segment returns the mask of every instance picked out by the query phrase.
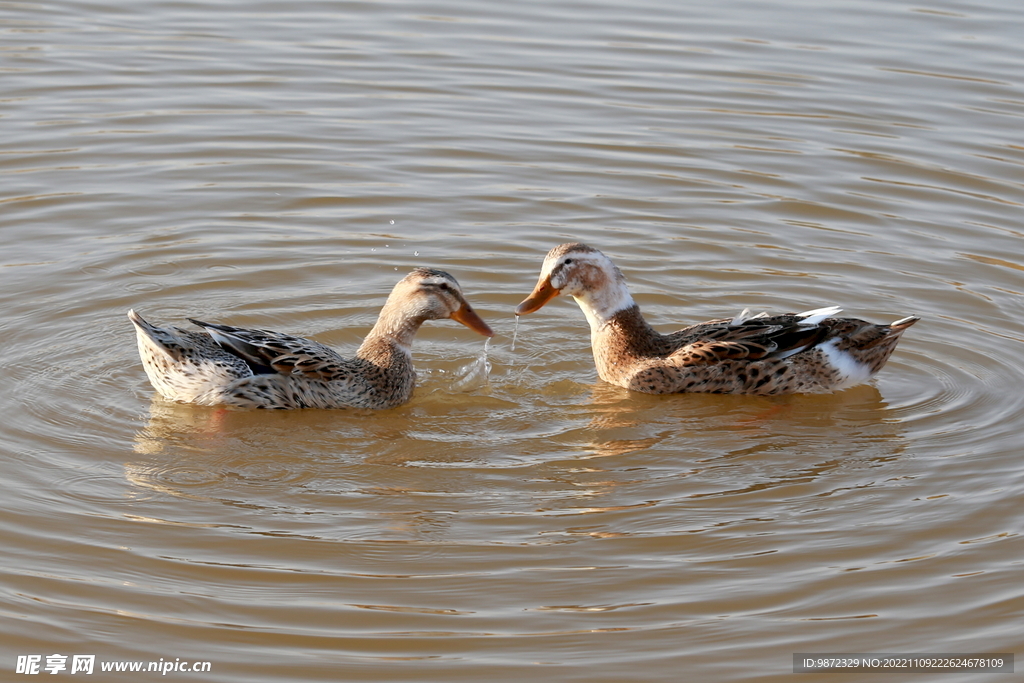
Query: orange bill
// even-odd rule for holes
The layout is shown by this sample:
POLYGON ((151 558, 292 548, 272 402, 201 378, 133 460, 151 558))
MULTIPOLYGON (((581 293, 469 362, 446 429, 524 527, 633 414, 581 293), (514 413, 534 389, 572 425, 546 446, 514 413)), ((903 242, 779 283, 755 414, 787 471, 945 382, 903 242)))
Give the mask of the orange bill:
POLYGON ((484 322, 468 303, 463 303, 461 307, 450 315, 451 318, 461 323, 476 332, 487 337, 493 337, 494 334, 490 327, 484 322))
POLYGON ((537 311, 553 298, 559 294, 560 290, 554 288, 550 283, 550 278, 542 278, 538 283, 529 297, 519 304, 515 311, 515 315, 525 315, 537 311))

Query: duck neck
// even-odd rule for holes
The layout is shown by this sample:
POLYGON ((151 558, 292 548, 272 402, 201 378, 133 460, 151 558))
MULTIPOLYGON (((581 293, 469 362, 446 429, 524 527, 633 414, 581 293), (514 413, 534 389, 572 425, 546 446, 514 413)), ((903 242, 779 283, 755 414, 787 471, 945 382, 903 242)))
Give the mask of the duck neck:
POLYGON ((596 334, 615 316, 620 312, 636 306, 624 282, 614 282, 593 291, 586 291, 579 295, 574 295, 574 298, 584 313, 591 327, 592 335, 596 334))
POLYGON ((358 357, 365 357, 364 350, 374 349, 374 355, 378 354, 382 342, 394 347, 406 355, 411 357, 411 349, 414 338, 426 318, 404 314, 396 307, 386 304, 382 310, 374 326, 368 334, 357 354, 358 357))
POLYGON ((597 327, 592 326, 592 349, 599 376, 606 381, 621 385, 622 374, 630 372, 635 363, 643 359, 664 355, 663 337, 652 328, 643 317, 638 306, 634 304, 626 308, 619 310, 597 327))

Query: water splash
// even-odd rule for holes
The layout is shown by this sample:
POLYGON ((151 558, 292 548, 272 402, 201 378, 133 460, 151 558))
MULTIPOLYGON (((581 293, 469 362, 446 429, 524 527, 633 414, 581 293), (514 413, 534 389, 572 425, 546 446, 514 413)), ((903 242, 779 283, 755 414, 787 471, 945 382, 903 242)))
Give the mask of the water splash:
POLYGON ((511 344, 511 351, 515 351, 517 336, 520 317, 517 313, 515 316, 515 323, 512 343, 511 344))
POLYGON ((480 356, 470 363, 459 368, 456 374, 458 378, 451 385, 451 391, 468 392, 478 389, 486 385, 492 366, 488 359, 488 350, 490 339, 485 340, 483 351, 480 356))

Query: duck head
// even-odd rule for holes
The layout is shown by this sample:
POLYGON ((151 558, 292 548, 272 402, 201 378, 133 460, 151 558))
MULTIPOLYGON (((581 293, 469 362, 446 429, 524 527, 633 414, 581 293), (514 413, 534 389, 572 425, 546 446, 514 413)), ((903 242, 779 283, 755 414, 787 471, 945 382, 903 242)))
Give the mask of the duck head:
POLYGON ((556 296, 563 293, 573 297, 591 320, 601 322, 620 310, 634 305, 622 273, 608 257, 598 250, 581 243, 567 243, 555 247, 547 255, 543 263, 538 282, 533 291, 515 310, 516 315, 524 315, 535 312, 556 296))
POLYGON ((459 285, 455 278, 443 270, 428 268, 417 268, 396 284, 385 305, 385 310, 396 310, 401 318, 418 321, 433 320, 451 318, 480 334, 489 337, 494 335, 493 331, 477 314, 465 298, 459 285))

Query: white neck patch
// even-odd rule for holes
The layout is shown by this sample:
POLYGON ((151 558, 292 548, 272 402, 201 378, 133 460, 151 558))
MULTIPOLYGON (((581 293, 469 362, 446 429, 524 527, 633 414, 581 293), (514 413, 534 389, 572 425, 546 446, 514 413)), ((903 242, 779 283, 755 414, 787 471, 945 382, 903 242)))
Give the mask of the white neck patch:
POLYGON ((600 329, 612 317, 620 311, 630 308, 635 304, 627 288, 622 283, 608 283, 610 284, 598 292, 588 292, 584 295, 574 297, 587 319, 593 331, 600 329))
POLYGON ((621 274, 609 258, 599 252, 590 253, 570 253, 565 257, 573 259, 573 263, 564 266, 561 274, 565 280, 562 284, 566 294, 573 296, 586 316, 591 327, 595 331, 599 329, 615 314, 635 305, 627 286, 621 274))

